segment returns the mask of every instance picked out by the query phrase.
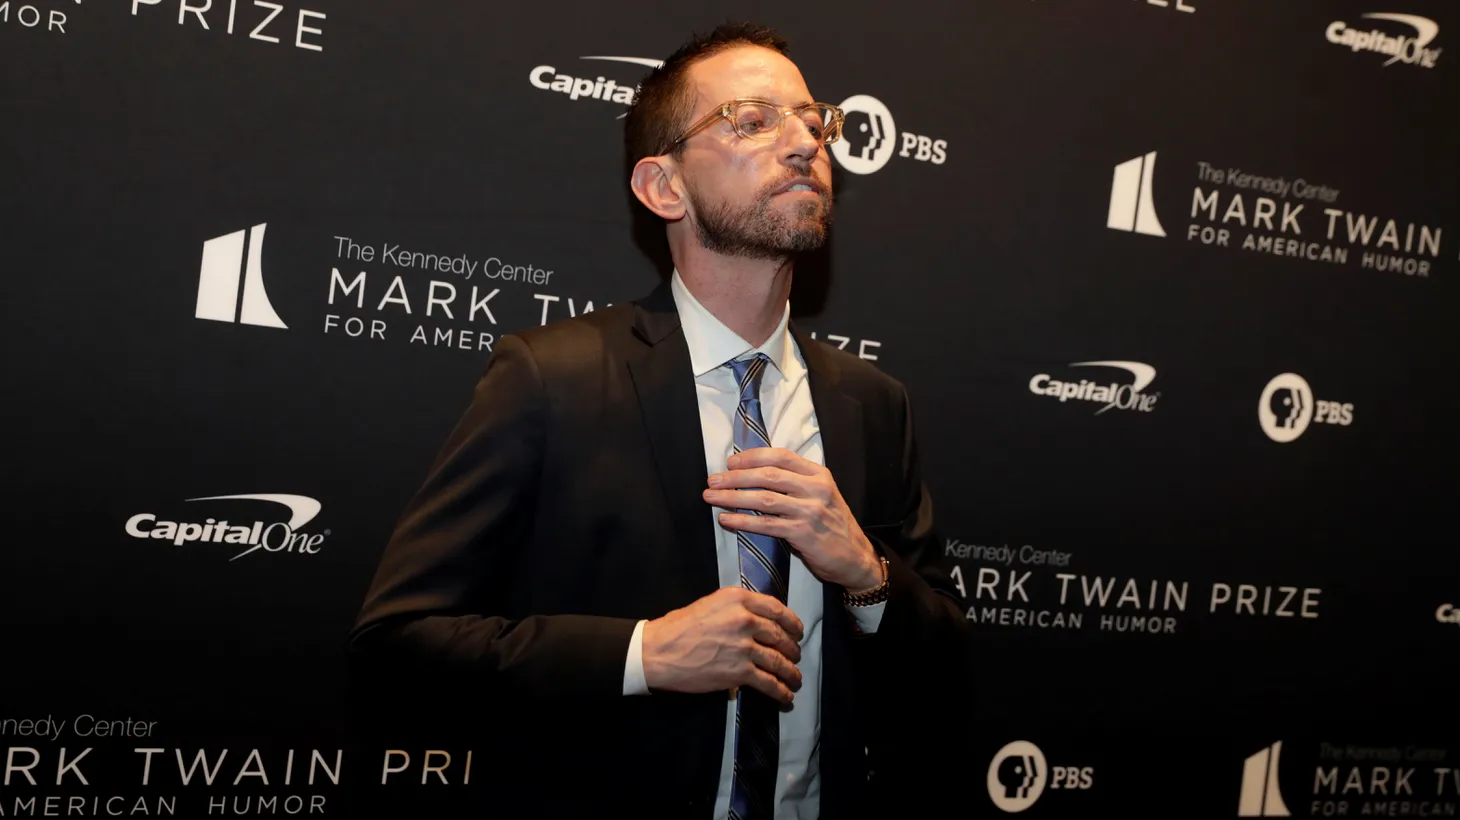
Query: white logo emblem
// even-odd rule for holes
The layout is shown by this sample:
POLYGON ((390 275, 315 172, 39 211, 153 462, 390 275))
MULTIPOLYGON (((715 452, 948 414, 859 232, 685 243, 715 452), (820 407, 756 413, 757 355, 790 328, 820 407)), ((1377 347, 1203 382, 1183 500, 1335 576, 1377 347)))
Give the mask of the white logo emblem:
POLYGON ((871 174, 885 166, 895 151, 897 132, 893 118, 886 106, 873 96, 859 94, 849 97, 840 104, 845 116, 842 138, 830 146, 832 154, 845 169, 855 174, 871 174))
POLYGON ((1107 227, 1112 229, 1159 237, 1167 236, 1156 214, 1152 198, 1152 185, 1157 153, 1154 151, 1116 165, 1114 171, 1108 214, 1107 227))
MULTIPOLYGON (((638 87, 619 85, 613 79, 600 76, 592 79, 559 73, 554 66, 540 65, 533 68, 529 75, 529 81, 535 88, 567 94, 570 100, 576 101, 585 98, 594 99, 626 105, 631 104, 638 87)), ((579 59, 625 63, 656 69, 662 67, 663 62, 657 59, 626 56, 595 55, 583 57, 579 59)), ((626 111, 618 115, 620 119, 626 115, 626 111)))
POLYGON ((1451 624, 1460 625, 1460 608, 1450 603, 1445 603, 1438 607, 1435 614, 1437 622, 1451 624))
POLYGON ((1238 811, 1238 817, 1289 817, 1290 813, 1282 798, 1278 781, 1278 766, 1282 743, 1279 741, 1247 758, 1244 764, 1238 811))
POLYGON ((1307 380, 1295 373, 1282 373, 1270 380, 1259 399, 1258 416, 1262 429, 1272 440, 1282 443, 1293 441, 1304 433, 1312 423, 1343 426, 1352 425, 1354 418, 1354 403, 1315 399, 1307 380))
POLYGON ((1133 381, 1129 384, 1102 384, 1085 379, 1078 381, 1058 381, 1046 373, 1037 374, 1029 383, 1031 393, 1057 398, 1062 402, 1073 400, 1094 402, 1103 405, 1095 414, 1102 414, 1110 409, 1135 410, 1142 412, 1152 412, 1160 393, 1143 393, 1156 377, 1156 369, 1151 365, 1135 361, 1103 360, 1072 363, 1070 367, 1106 367, 1122 369, 1132 373, 1133 381))
POLYGON ((270 303, 262 278, 261 259, 266 223, 261 223, 246 231, 242 230, 205 241, 200 269, 195 318, 278 328, 287 328, 270 303), (239 286, 241 278, 243 283, 242 305, 239 309, 239 286), (245 266, 245 238, 247 234, 247 257, 245 266))
POLYGON ((1438 36, 1440 26, 1434 21, 1421 16, 1396 13, 1366 13, 1362 18, 1400 23, 1413 29, 1416 36, 1390 35, 1378 29, 1362 30, 1348 27, 1344 21, 1333 21, 1326 30, 1326 39, 1331 43, 1348 47, 1354 52, 1366 51, 1389 55, 1389 59, 1382 64, 1386 67, 1398 62, 1430 68, 1434 67, 1443 49, 1430 49, 1426 47, 1438 36))
POLYGON ((1270 380, 1260 398, 1258 410, 1259 420, 1264 432, 1273 440, 1282 443, 1293 441, 1305 431, 1312 420, 1314 409, 1313 393, 1307 381, 1296 373, 1283 373, 1270 380))
POLYGON ((1048 776, 1047 763, 1042 751, 1031 742, 1022 740, 1008 743, 995 755, 989 767, 986 780, 990 797, 995 806, 1006 812, 1015 813, 1025 810, 1035 803, 1044 791, 1048 776))
POLYGON ((232 557, 231 562, 261 549, 269 553, 288 552, 303 554, 318 554, 321 543, 330 532, 307 534, 299 531, 316 517, 322 509, 322 503, 310 497, 288 494, 239 494, 186 499, 188 502, 230 500, 248 500, 272 502, 283 506, 290 511, 289 521, 266 524, 262 521, 235 523, 210 517, 203 523, 160 520, 154 513, 139 513, 128 518, 124 530, 134 538, 166 540, 178 547, 191 542, 236 544, 247 548, 232 557))

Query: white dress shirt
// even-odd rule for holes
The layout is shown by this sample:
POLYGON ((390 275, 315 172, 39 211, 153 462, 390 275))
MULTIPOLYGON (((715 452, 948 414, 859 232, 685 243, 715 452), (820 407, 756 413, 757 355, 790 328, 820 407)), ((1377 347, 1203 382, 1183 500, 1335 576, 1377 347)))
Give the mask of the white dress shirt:
MULTIPOLYGON (((817 464, 825 465, 821 438, 802 354, 788 330, 789 302, 777 328, 763 345, 755 348, 723 324, 690 293, 676 269, 670 284, 688 347, 695 380, 708 475, 725 471, 733 446, 733 421, 739 402, 739 386, 727 362, 763 353, 770 359, 761 382, 761 409, 772 446, 788 449, 817 464)), ((811 820, 819 815, 819 751, 823 602, 822 584, 792 551, 787 605, 804 624, 800 663, 802 686, 790 711, 780 713, 777 779, 774 801, 776 820, 811 820)), ((720 509, 706 506, 716 532, 719 582, 722 587, 740 585, 739 549, 735 532, 726 530, 717 522, 720 509)), ((714 818, 728 818, 734 756, 735 700, 727 699, 725 741, 714 818)), ((646 621, 640 621, 632 636, 625 667, 624 695, 648 695, 643 667, 642 638, 646 621)), ((862 632, 876 632, 885 604, 849 608, 862 632)))

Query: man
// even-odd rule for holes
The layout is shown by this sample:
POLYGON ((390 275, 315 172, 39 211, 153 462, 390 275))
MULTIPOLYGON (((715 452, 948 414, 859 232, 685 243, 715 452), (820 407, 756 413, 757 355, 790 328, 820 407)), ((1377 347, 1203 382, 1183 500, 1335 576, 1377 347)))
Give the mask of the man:
POLYGON ((643 300, 501 338, 464 417, 397 526, 352 637, 355 648, 466 680, 466 696, 487 711, 475 777, 493 776, 492 796, 513 817, 598 815, 768 819, 866 816, 879 772, 913 756, 906 724, 946 720, 908 701, 963 682, 963 617, 935 567, 930 501, 923 485, 903 386, 864 361, 808 338, 788 324, 793 261, 824 243, 832 208, 829 142, 839 137, 841 111, 814 101, 780 37, 758 26, 723 26, 681 48, 644 81, 625 122, 632 191, 664 223, 676 270, 670 281, 643 300))

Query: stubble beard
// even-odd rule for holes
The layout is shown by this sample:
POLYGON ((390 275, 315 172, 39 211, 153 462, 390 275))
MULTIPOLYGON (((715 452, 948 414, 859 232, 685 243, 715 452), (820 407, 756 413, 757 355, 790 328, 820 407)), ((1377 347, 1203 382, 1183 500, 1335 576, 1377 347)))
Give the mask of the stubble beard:
POLYGON ((691 187, 688 192, 697 218, 694 225, 700 244, 707 250, 727 256, 755 259, 779 259, 820 249, 825 243, 832 219, 832 197, 825 187, 816 201, 800 201, 789 211, 776 209, 772 190, 785 183, 781 181, 766 185, 751 205, 737 208, 727 202, 706 202, 691 187))

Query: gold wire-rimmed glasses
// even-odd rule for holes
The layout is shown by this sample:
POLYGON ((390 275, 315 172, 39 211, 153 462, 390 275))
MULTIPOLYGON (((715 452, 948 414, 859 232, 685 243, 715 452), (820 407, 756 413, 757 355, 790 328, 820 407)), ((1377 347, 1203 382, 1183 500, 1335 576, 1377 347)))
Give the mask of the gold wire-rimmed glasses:
POLYGON ((790 113, 799 116, 813 137, 822 145, 828 145, 840 139, 844 117, 843 110, 836 106, 815 102, 794 106, 779 106, 767 100, 752 98, 738 98, 721 104, 695 123, 671 145, 671 150, 721 118, 728 120, 741 138, 759 141, 772 141, 779 137, 785 116, 790 113))

